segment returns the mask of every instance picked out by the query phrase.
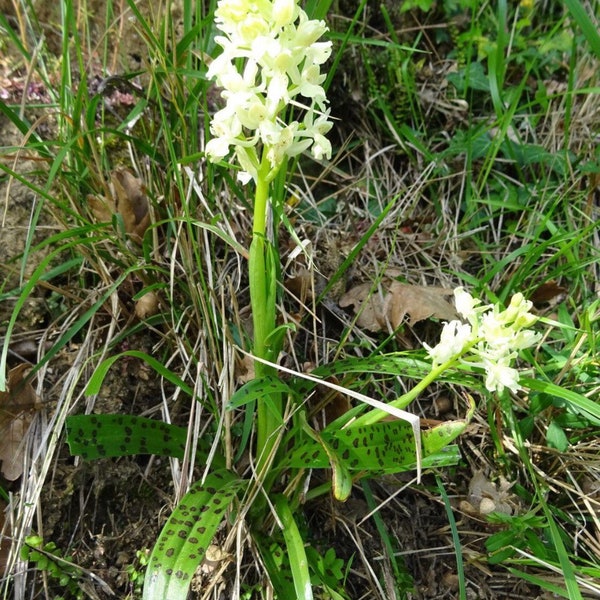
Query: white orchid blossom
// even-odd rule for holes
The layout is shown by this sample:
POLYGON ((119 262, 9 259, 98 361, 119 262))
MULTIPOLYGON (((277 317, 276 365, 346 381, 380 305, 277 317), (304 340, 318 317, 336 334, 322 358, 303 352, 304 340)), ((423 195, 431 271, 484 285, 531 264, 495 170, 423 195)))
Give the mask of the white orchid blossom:
POLYGON ((481 301, 473 297, 460 286, 454 292, 456 309, 459 315, 466 320, 468 324, 455 320, 445 323, 441 335, 439 343, 433 347, 425 345, 434 367, 456 359, 472 367, 480 367, 486 372, 485 386, 488 390, 502 392, 506 387, 514 392, 519 389, 519 371, 511 366, 519 351, 532 346, 539 340, 540 334, 528 329, 537 319, 530 311, 533 303, 525 300, 522 294, 515 294, 507 308, 501 311, 498 306, 488 305, 481 305, 481 301))
POLYGON ((322 85, 326 77, 320 68, 331 55, 331 42, 317 42, 328 29, 323 21, 309 19, 296 0, 219 0, 215 15, 216 24, 223 34, 214 38, 223 51, 210 65, 206 76, 216 82, 227 105, 214 115, 211 124, 212 138, 205 147, 206 155, 213 162, 223 160, 232 149, 242 169, 239 178, 244 182, 257 178, 259 165, 264 156, 269 161, 271 172, 275 173, 287 157, 291 157, 309 149, 316 159, 331 158, 332 147, 325 135, 331 128, 326 96, 322 85), (283 118, 290 104, 305 109, 306 113, 302 120, 286 124, 283 118), (241 72, 237 69, 241 61, 244 65, 241 72))

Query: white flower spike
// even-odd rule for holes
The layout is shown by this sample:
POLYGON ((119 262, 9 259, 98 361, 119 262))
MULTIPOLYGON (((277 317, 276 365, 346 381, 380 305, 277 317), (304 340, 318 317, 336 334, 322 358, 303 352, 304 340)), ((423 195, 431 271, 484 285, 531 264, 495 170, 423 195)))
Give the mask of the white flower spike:
POLYGON ((325 77, 320 68, 331 55, 331 42, 317 42, 328 29, 323 21, 309 19, 296 0, 219 0, 215 15, 217 26, 224 34, 214 38, 223 51, 209 66, 207 77, 214 80, 222 89, 221 94, 227 105, 214 115, 211 125, 212 138, 205 147, 207 157, 214 162, 221 160, 233 150, 242 170, 238 177, 244 182, 257 178, 263 156, 270 162, 271 175, 275 174, 286 158, 294 156, 310 148, 314 158, 331 158, 331 143, 324 137, 331 127, 323 84, 325 77), (283 118, 290 104, 306 109, 306 115, 301 122, 284 123, 283 118), (241 63, 245 64, 242 73, 236 67, 241 63))
POLYGON ((488 390, 502 392, 506 387, 514 392, 519 389, 519 371, 511 366, 519 351, 532 346, 540 339, 540 334, 527 329, 538 319, 528 311, 533 307, 531 302, 525 300, 522 294, 518 293, 513 296, 508 307, 502 311, 497 306, 481 305, 481 301, 474 298, 460 286, 454 293, 457 312, 468 322, 452 321, 444 324, 439 343, 433 347, 424 344, 435 367, 452 360, 457 360, 468 366, 482 368, 486 374, 485 386, 488 390))

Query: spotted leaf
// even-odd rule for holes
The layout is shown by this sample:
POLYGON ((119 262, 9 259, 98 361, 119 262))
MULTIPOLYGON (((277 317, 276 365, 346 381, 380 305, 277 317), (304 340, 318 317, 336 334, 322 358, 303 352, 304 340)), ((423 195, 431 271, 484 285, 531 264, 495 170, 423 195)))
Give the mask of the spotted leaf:
MULTIPOLYGON (((135 416, 134 415, 75 415, 66 419, 67 441, 72 455, 78 455, 87 460, 111 457, 127 456, 139 454, 151 454, 183 459, 188 429, 153 419, 135 416)), ((210 449, 209 440, 198 439, 197 456, 201 458, 207 456, 210 449)), ((221 466, 217 457, 217 466, 221 466)))
MULTIPOLYGON (((290 467, 303 468, 334 468, 334 483, 342 491, 348 487, 347 476, 344 469, 354 473, 366 471, 370 474, 396 473, 414 469, 416 465, 416 454, 412 428, 409 423, 397 420, 380 422, 370 425, 338 430, 327 429, 310 439, 305 440, 290 453, 287 463, 290 467), (335 460, 330 456, 335 452, 335 460)), ((431 446, 436 448, 433 454, 426 445, 422 464, 424 468, 456 464, 459 456, 455 447, 444 448, 441 452, 441 445, 437 443, 431 446)))
POLYGON ((291 394, 293 391, 288 384, 276 377, 270 376, 257 378, 250 381, 237 390, 231 398, 229 405, 230 409, 238 408, 258 399, 263 400, 267 400, 271 395, 278 394, 291 394))
POLYGON ((225 517, 229 506, 238 492, 245 486, 245 482, 226 470, 221 470, 209 474, 203 483, 199 482, 193 484, 171 515, 160 533, 149 560, 144 585, 143 600, 167 599, 172 600, 185 600, 195 571, 203 560, 219 525, 225 517))

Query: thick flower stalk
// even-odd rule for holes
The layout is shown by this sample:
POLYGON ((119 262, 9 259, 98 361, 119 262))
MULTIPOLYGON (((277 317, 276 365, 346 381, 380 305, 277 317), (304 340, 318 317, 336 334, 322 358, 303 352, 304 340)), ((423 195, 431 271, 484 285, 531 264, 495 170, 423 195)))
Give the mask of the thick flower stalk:
POLYGON ((507 308, 501 311, 497 305, 488 305, 480 306, 480 302, 459 286, 454 292, 456 308, 459 315, 463 317, 466 323, 456 320, 445 323, 439 343, 434 347, 425 345, 434 367, 456 360, 470 366, 482 368, 486 375, 485 385, 488 390, 501 392, 506 388, 516 392, 519 388, 519 371, 512 366, 520 350, 530 347, 539 340, 540 335, 528 328, 538 319, 530 311, 533 303, 526 301, 521 293, 515 294, 507 308))
MULTIPOLYGON (((215 15, 215 22, 222 35, 214 37, 223 52, 211 62, 207 75, 221 87, 225 106, 214 115, 210 127, 212 138, 206 145, 205 152, 209 160, 217 163, 232 153, 239 168, 238 179, 245 184, 253 181, 255 185, 252 240, 249 251, 249 283, 253 320, 253 352, 258 358, 276 362, 281 345, 281 331, 277 331, 276 302, 278 289, 279 257, 276 247, 267 236, 266 225, 270 201, 270 184, 288 158, 309 150, 316 159, 331 158, 332 147, 325 136, 332 126, 323 85, 325 77, 320 68, 331 55, 331 42, 318 41, 327 30, 325 22, 309 19, 296 0, 219 0, 215 15), (290 122, 291 114, 298 115, 290 122)), ((276 447, 276 433, 282 421, 282 397, 278 394, 273 394, 257 403, 257 471, 266 473, 276 447)), ((258 359, 255 363, 256 378, 274 375, 273 370, 258 359)), ((273 210, 273 231, 277 231, 279 211, 273 210)))

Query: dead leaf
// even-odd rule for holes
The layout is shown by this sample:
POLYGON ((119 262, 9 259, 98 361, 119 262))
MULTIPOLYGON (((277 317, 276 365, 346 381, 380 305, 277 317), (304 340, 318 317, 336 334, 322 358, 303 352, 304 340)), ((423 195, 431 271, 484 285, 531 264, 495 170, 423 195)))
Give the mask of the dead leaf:
POLYGON ((160 309, 160 297, 157 292, 149 291, 143 295, 136 301, 135 308, 135 314, 140 320, 144 320, 158 313, 160 309))
POLYGON ((285 288, 303 304, 308 300, 312 299, 312 287, 313 283, 312 278, 311 271, 305 267, 301 267, 294 276, 288 277, 285 281, 285 288))
POLYGON ((339 305, 343 308, 352 306, 355 312, 360 314, 356 322, 359 326, 375 332, 388 329, 387 323, 395 330, 402 324, 408 314, 408 323, 411 327, 418 322, 432 317, 448 321, 458 318, 455 309, 445 298, 453 294, 453 290, 437 287, 429 287, 406 284, 396 281, 387 282, 383 280, 382 285, 385 289, 383 298, 376 292, 371 294, 372 284, 362 284, 351 289, 339 299, 339 305))
POLYGON ((144 234, 150 223, 149 204, 146 194, 144 193, 142 181, 126 169, 120 168, 111 173, 111 179, 113 194, 111 198, 92 196, 88 196, 88 204, 95 218, 100 222, 111 222, 114 214, 119 214, 122 219, 126 233, 135 241, 140 243, 144 234))
POLYGON ((24 437, 28 430, 33 418, 33 410, 39 410, 40 403, 31 384, 25 379, 26 371, 32 367, 26 363, 22 363, 9 371, 8 375, 7 390, 0 393, 0 430, 2 434, 0 441, 0 460, 2 464, 1 472, 7 480, 14 481, 22 475, 23 456, 24 446, 22 442, 24 437))
POLYGON ((140 242, 149 224, 149 207, 148 200, 143 190, 142 181, 134 176, 132 173, 125 169, 117 169, 111 176, 112 183, 115 191, 116 201, 116 208, 123 218, 126 232, 130 234, 133 239, 140 242))
POLYGON ((235 374, 236 382, 240 385, 247 383, 255 378, 254 360, 251 356, 246 354, 240 359, 239 357, 236 361, 235 368, 235 374))
POLYGON ((500 476, 498 484, 489 481, 482 472, 478 471, 473 474, 469 486, 469 490, 468 503, 483 515, 493 512, 498 512, 509 515, 513 514, 515 505, 515 497, 510 491, 513 484, 507 481, 504 477, 500 476))
POLYGON ((558 285, 556 281, 549 281, 537 287, 535 291, 531 294, 530 299, 536 308, 540 308, 544 305, 549 304, 553 305, 563 300, 568 292, 567 288, 558 285))

